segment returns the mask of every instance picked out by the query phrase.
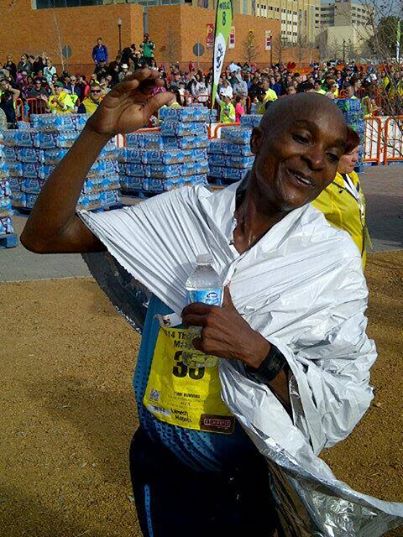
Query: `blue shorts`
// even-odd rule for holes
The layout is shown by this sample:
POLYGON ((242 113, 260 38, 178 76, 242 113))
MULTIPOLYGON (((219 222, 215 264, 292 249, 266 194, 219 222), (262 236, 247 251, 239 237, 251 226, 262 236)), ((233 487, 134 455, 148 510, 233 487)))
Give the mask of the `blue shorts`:
POLYGON ((277 518, 270 490, 270 478, 265 460, 257 453, 240 467, 234 467, 222 472, 203 472, 194 470, 185 465, 165 446, 152 440, 141 427, 134 435, 130 450, 130 467, 137 513, 144 537, 270 537, 278 526, 277 518))

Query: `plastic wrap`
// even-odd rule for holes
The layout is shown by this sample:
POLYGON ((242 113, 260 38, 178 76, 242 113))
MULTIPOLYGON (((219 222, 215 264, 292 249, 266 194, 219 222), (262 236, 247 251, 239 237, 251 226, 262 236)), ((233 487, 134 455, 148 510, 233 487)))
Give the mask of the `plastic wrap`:
POLYGON ((233 302, 239 312, 251 326, 279 348, 288 362, 292 375, 290 382, 291 418, 267 386, 249 379, 242 364, 236 361, 220 360, 220 375, 223 399, 267 461, 272 480, 272 488, 286 537, 377 537, 403 522, 403 504, 382 501, 355 491, 335 477, 328 466, 317 456, 323 447, 332 445, 346 437, 365 413, 372 398, 372 391, 369 385, 369 370, 376 357, 374 344, 365 336, 367 291, 362 273, 360 257, 348 235, 329 226, 322 215, 309 205, 291 212, 265 235, 256 245, 241 256, 230 246, 234 227, 233 215, 237 184, 222 191, 212 194, 203 188, 177 190, 115 213, 96 215, 82 212, 81 217, 113 255, 116 261, 108 257, 109 266, 105 276, 98 256, 95 275, 118 309, 139 329, 138 312, 140 305, 135 292, 139 290, 139 282, 179 314, 186 303, 185 282, 198 252, 210 252, 214 259, 214 267, 230 286, 233 302), (131 284, 136 291, 130 296, 119 290, 120 270, 116 263, 125 268, 126 287, 131 284), (132 321, 131 309, 137 316, 132 321))

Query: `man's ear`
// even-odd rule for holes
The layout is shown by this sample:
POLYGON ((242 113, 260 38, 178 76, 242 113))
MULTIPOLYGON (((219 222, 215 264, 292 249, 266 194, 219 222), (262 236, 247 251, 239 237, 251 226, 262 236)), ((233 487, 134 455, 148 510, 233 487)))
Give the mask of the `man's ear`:
POLYGON ((257 155, 259 151, 262 144, 264 135, 263 130, 261 127, 255 127, 253 129, 250 141, 250 146, 251 150, 254 155, 257 155))

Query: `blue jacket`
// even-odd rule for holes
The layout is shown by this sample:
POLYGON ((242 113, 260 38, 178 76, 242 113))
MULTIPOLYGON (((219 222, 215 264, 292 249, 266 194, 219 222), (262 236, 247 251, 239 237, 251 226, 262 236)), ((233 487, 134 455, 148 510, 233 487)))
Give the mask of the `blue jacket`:
POLYGON ((92 51, 92 57, 95 63, 100 63, 98 62, 104 61, 106 64, 108 60, 108 53, 107 48, 104 44, 100 45, 95 45, 92 51))

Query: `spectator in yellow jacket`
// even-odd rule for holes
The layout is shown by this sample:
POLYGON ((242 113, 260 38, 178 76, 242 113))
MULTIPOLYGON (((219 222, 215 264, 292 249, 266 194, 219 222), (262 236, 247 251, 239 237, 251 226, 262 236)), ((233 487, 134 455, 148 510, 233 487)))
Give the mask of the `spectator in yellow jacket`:
POLYGON ((61 114, 72 113, 74 110, 74 104, 70 94, 64 89, 64 85, 60 82, 56 82, 54 85, 54 94, 49 97, 48 102, 48 106, 51 111, 55 113, 61 114))
POLYGON ((100 103, 101 103, 103 94, 100 85, 94 83, 91 87, 89 95, 84 99, 78 108, 78 113, 90 114, 91 115, 96 111, 100 103))
POLYGON ((349 127, 346 148, 346 153, 340 159, 336 176, 333 182, 312 202, 313 206, 322 211, 329 222, 335 226, 348 232, 361 253, 363 267, 365 268, 366 258, 366 248, 369 241, 369 236, 366 224, 365 203, 365 198, 360 183, 358 174, 353 170, 358 161, 358 157, 360 141, 359 136, 354 130, 349 127))

